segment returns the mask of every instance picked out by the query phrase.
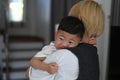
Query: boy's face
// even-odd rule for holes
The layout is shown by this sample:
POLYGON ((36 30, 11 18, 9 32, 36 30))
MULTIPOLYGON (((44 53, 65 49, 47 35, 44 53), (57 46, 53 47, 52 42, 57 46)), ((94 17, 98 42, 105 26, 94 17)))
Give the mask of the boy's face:
POLYGON ((81 40, 80 37, 79 38, 77 34, 71 34, 67 32, 60 30, 58 30, 55 35, 55 47, 58 49, 66 48, 70 47, 74 47, 78 45, 79 44, 81 40))

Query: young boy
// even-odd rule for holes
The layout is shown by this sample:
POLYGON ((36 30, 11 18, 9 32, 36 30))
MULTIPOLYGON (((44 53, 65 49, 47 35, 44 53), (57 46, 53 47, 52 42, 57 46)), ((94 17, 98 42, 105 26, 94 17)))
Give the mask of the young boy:
POLYGON ((55 41, 50 43, 50 45, 48 45, 44 47, 43 47, 42 51, 39 52, 31 59, 30 64, 32 67, 29 68, 29 78, 30 80, 37 79, 37 80, 40 79, 44 79, 44 77, 46 77, 48 75, 55 74, 53 73, 57 72, 58 68, 58 66, 55 62, 51 63, 46 63, 45 64, 44 59, 47 57, 57 50, 60 49, 71 47, 75 47, 76 46, 81 42, 83 35, 85 31, 84 25, 83 25, 82 21, 81 21, 77 18, 70 16, 66 16, 68 17, 63 18, 60 23, 58 29, 58 30, 55 35, 55 41))

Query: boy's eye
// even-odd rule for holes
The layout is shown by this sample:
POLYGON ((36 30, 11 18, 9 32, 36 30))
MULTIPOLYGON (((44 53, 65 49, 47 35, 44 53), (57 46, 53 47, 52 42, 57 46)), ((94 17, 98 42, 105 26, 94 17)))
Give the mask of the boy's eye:
POLYGON ((61 37, 58 39, 63 40, 63 38, 61 37))
POLYGON ((70 41, 69 44, 73 44, 75 42, 70 41))

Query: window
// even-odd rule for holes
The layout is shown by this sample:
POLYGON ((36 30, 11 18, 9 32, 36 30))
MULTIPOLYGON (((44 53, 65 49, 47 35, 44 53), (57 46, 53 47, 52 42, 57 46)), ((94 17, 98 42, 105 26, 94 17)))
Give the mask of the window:
POLYGON ((23 20, 23 15, 24 11, 23 13, 24 9, 24 0, 9 0, 9 18, 10 22, 22 22, 23 20))

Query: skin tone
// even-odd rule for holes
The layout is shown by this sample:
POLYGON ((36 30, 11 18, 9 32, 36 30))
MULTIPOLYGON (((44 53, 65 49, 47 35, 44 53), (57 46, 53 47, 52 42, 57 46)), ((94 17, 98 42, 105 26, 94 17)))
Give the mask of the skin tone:
POLYGON ((82 42, 92 44, 93 46, 97 46, 96 45, 97 40, 96 42, 96 36, 92 35, 90 35, 86 32, 83 37, 82 42))
MULTIPOLYGON (((71 34, 61 30, 58 30, 55 34, 55 41, 54 41, 56 49, 60 49, 64 48, 73 47, 77 46, 81 41, 80 37, 76 34, 71 34)), ((41 62, 46 58, 42 57, 38 57, 40 58, 34 57, 30 60, 30 64, 33 68, 46 71, 51 74, 53 74, 57 72, 58 68, 58 67, 57 63, 53 62, 48 64, 41 62)), ((28 72, 29 68, 26 73, 27 79, 28 77, 28 72)))
POLYGON ((73 47, 77 46, 80 42, 82 40, 78 37, 77 33, 76 35, 74 34, 70 34, 64 31, 60 30, 56 33, 55 41, 56 42, 54 42, 57 49, 60 49, 69 47, 73 47))

